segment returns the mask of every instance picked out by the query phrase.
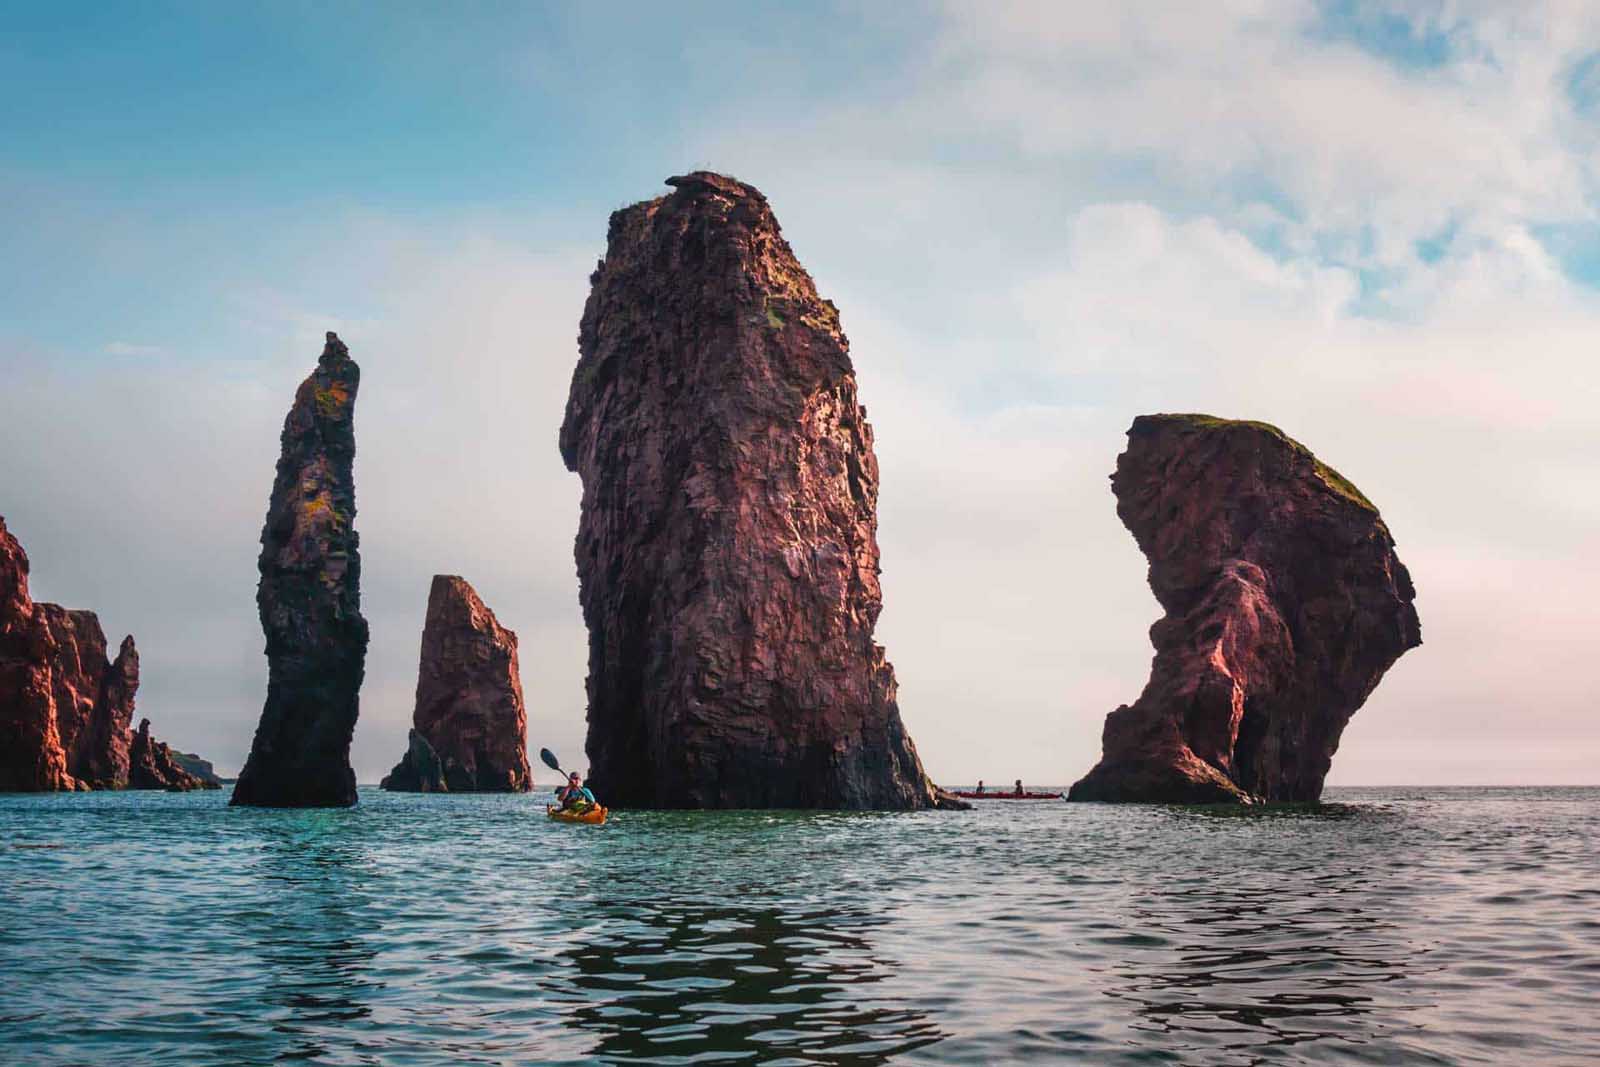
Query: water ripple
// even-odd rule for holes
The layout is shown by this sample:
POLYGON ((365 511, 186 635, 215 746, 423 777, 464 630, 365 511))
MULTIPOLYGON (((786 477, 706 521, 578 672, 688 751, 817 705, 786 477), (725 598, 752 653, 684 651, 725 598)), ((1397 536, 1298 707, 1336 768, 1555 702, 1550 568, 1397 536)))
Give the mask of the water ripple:
POLYGON ((233 811, 220 794, 0 797, 0 1037, 7 1064, 670 1064, 984 1064, 1031 1061, 1109 1064, 1584 1063, 1600 1060, 1599 790, 1407 790, 1344 790, 1326 807, 1234 811, 1053 804, 988 805, 966 814, 623 813, 605 828, 551 825, 533 797, 405 797, 367 791, 353 812, 233 811))

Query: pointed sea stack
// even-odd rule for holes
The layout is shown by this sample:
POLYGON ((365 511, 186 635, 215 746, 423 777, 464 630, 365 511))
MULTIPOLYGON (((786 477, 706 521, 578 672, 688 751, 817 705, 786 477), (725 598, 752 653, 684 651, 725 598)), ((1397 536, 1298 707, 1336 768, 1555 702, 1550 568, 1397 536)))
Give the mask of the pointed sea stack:
POLYGON ((353 416, 360 374, 345 345, 331 331, 317 367, 299 388, 283 428, 276 477, 262 535, 257 600, 265 636, 269 671, 268 693, 250 754, 232 793, 232 804, 283 807, 348 806, 356 802, 355 776, 348 760, 368 642, 368 626, 360 611, 360 565, 352 468, 355 450, 353 416))
POLYGON ((580 326, 580 350, 560 438, 562 457, 584 484, 576 557, 589 636, 588 739, 591 784, 606 803, 624 807, 916 809, 941 803, 900 720, 893 671, 872 636, 881 605, 876 519, 878 468, 836 307, 820 298, 759 191, 729 177, 700 172, 667 180, 674 193, 615 212, 580 326))
POLYGON ((1166 615, 1150 629, 1156 652, 1149 681, 1138 700, 1111 713, 1105 722, 1102 760, 1069 793, 1072 800, 1184 803, 1316 802, 1346 723, 1401 654, 1421 643, 1413 586, 1380 513, 1356 487, 1274 426, 1195 415, 1155 415, 1136 418, 1112 479, 1118 514, 1149 560, 1149 582, 1166 615))
POLYGON ((531 773, 526 754, 526 714, 520 678, 516 634, 500 625, 469 583, 459 576, 435 575, 432 582, 422 639, 416 700, 407 753, 380 786, 386 790, 420 792, 522 792, 531 789, 531 773))

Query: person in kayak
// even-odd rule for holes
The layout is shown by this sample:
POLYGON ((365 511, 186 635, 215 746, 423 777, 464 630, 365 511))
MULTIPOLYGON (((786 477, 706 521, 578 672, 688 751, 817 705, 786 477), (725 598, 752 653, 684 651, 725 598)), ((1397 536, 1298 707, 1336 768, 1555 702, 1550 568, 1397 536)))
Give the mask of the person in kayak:
POLYGON ((582 811, 598 803, 592 792, 582 785, 582 779, 575 771, 569 774, 567 784, 563 787, 557 787, 556 797, 563 811, 582 811))
POLYGON ((976 791, 977 795, 982 795, 985 791, 985 783, 980 779, 977 784, 976 791))
POLYGON ((1024 796, 1024 791, 1022 781, 1020 778, 1015 781, 1015 794, 1018 798, 1024 796))

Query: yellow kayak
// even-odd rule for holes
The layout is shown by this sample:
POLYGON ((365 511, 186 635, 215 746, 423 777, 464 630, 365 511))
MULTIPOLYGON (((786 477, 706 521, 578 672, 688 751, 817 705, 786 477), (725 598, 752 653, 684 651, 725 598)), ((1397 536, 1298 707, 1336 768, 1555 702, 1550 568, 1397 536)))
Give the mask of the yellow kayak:
POLYGON ((582 812, 564 811, 554 806, 547 806, 547 813, 549 818, 562 822, 600 825, 605 823, 607 816, 607 811, 605 807, 597 805, 582 812))

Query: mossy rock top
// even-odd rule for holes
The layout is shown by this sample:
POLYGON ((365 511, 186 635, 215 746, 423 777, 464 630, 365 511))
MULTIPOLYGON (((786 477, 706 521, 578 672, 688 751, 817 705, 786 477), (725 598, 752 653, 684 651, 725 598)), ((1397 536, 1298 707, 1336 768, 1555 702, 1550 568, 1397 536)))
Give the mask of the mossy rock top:
POLYGON ((1138 416, 1130 430, 1130 434, 1138 430, 1141 423, 1158 423, 1182 426, 1200 432, 1224 430, 1247 429, 1268 435, 1307 458, 1323 482, 1337 495, 1377 515, 1379 510, 1354 484, 1333 468, 1317 458, 1311 450, 1274 425, 1257 420, 1233 420, 1200 413, 1161 413, 1161 414, 1138 416))

